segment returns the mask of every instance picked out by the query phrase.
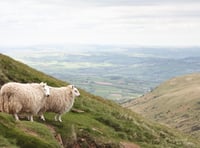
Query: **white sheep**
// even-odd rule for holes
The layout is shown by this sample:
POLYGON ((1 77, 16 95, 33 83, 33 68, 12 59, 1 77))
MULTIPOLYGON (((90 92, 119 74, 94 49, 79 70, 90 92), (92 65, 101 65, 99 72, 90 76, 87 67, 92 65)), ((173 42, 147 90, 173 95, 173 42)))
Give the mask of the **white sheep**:
POLYGON ((43 82, 39 84, 37 83, 29 83, 25 84, 13 82, 9 82, 9 83, 4 84, 1 89, 0 95, 2 99, 2 110, 7 113, 13 114, 16 120, 19 120, 18 115, 18 114, 22 113, 29 114, 30 116, 30 121, 33 121, 33 115, 36 115, 39 111, 44 105, 46 100, 50 93, 49 90, 49 88, 46 83, 43 83, 43 82))
POLYGON ((56 113, 55 117, 55 121, 56 121, 60 120, 58 121, 62 122, 61 116, 66 112, 68 112, 72 107, 76 96, 80 96, 80 94, 77 88, 76 89, 73 85, 69 85, 65 87, 59 87, 61 88, 55 87, 50 87, 50 89, 51 95, 47 98, 45 106, 42 108, 39 114, 41 118, 41 119, 45 120, 45 119, 43 115, 44 112, 52 112, 56 113))
POLYGON ((2 108, 3 102, 1 95, 0 96, 0 112, 3 112, 3 106, 2 108))

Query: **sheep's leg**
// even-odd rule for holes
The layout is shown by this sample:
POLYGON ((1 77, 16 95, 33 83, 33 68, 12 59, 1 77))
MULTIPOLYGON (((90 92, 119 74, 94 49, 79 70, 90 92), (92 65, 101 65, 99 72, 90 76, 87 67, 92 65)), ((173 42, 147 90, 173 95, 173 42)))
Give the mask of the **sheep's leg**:
POLYGON ((33 116, 32 115, 28 115, 27 118, 29 121, 33 122, 33 116))
POLYGON ((56 114, 54 118, 56 122, 57 121, 62 122, 61 115, 60 114, 56 114))
POLYGON ((56 122, 57 120, 58 122, 57 117, 58 115, 56 114, 54 118, 56 122))
POLYGON ((30 120, 30 116, 28 114, 27 119, 28 120, 30 120))
POLYGON ((40 118, 44 121, 45 121, 45 118, 43 114, 39 116, 41 117, 40 118))
MULTIPOLYGON (((12 108, 14 109, 12 111, 14 112, 14 116, 17 122, 18 120, 19 122, 19 118, 17 114, 21 111, 22 107, 22 105, 18 102, 12 102, 10 103, 9 101, 8 106, 9 109, 12 108)), ((11 98, 10 97, 10 99, 11 99, 11 98)))
POLYGON ((33 115, 30 115, 30 121, 33 122, 33 115))
POLYGON ((58 118, 60 122, 62 122, 61 115, 59 115, 58 118))
POLYGON ((19 121, 19 118, 17 114, 15 112, 14 116, 16 121, 19 121))

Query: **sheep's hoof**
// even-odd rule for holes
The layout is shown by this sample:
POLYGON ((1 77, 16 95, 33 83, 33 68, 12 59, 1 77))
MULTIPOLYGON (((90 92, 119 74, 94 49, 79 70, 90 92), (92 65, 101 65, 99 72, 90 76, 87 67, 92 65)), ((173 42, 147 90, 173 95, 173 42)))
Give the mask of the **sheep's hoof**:
POLYGON ((14 115, 16 121, 20 121, 17 114, 14 114, 14 115))
POLYGON ((46 121, 43 115, 42 117, 41 115, 40 119, 44 121, 46 121))
POLYGON ((33 116, 30 116, 30 121, 33 122, 33 116))

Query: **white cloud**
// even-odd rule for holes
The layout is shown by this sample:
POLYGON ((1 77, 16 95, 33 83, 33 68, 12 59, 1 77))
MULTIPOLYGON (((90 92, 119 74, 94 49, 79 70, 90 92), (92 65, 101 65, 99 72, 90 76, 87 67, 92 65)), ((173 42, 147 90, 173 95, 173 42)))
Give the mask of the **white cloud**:
POLYGON ((89 0, 85 1, 77 0, 72 1, 58 0, 18 0, 20 1, 9 0, 11 1, 3 0, 0 3, 0 45, 13 45, 46 44, 72 43, 103 44, 128 44, 148 46, 157 45, 191 46, 200 45, 200 15, 200 2, 196 1, 170 1, 164 2, 156 0, 146 1, 148 0, 138 1, 137 0, 115 1, 111 0, 107 1, 93 1, 89 0))

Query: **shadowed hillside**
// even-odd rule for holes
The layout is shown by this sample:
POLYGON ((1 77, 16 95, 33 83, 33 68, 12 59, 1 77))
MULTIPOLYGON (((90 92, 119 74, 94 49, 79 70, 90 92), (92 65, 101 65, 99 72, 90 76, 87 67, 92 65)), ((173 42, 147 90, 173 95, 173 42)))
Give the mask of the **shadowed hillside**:
MULTIPOLYGON (((85 112, 70 112, 64 115, 62 124, 53 120, 54 113, 45 113, 47 121, 45 122, 40 121, 37 117, 33 117, 36 121, 32 123, 23 119, 22 121, 16 122, 12 116, 4 113, 0 113, 0 147, 30 147, 38 148, 45 147, 51 148, 60 147, 117 147, 134 144, 145 148, 175 147, 185 148, 190 147, 199 147, 200 143, 197 141, 164 126, 155 123, 145 119, 130 110, 125 109, 114 103, 103 99, 103 98, 92 95, 80 89, 81 96, 75 100, 74 108, 85 112)), ((37 71, 0 53, 0 79, 1 85, 8 81, 27 82, 37 82, 44 81, 53 86, 60 86, 67 85, 67 83, 61 81, 37 71)))
POLYGON ((124 105, 125 106, 143 115, 148 118, 153 119, 162 123, 190 134, 198 138, 200 137, 200 74, 198 73, 196 74, 192 74, 174 78, 160 85, 156 89, 149 93, 135 100, 124 105))

